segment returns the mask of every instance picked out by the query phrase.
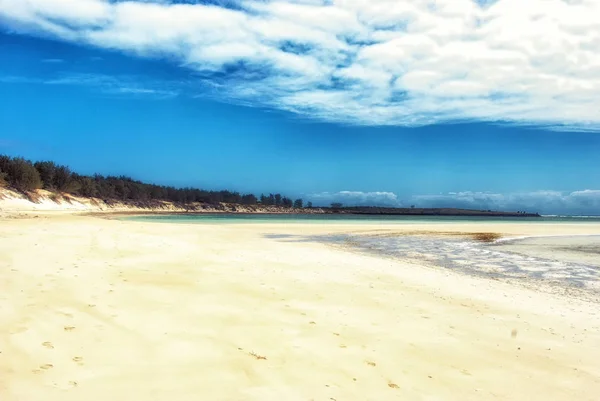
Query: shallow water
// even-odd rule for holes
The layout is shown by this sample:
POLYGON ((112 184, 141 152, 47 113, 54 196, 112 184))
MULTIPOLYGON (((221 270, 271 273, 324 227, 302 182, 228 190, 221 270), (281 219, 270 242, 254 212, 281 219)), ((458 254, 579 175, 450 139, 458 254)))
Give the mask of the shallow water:
POLYGON ((203 224, 244 223, 257 224, 261 223, 310 224, 332 223, 349 224, 399 224, 432 223, 441 224, 467 222, 472 223, 513 223, 517 222, 538 223, 584 223, 588 222, 593 223, 600 222, 600 216, 590 217, 562 216, 552 216, 536 218, 520 217, 498 217, 442 216, 370 215, 305 214, 254 214, 204 213, 202 214, 175 214, 132 216, 121 218, 125 220, 192 224, 197 223, 203 224))
MULTIPOLYGON (((557 258, 531 256, 508 251, 500 247, 506 246, 504 242, 487 244, 462 238, 436 236, 438 237, 416 235, 400 236, 336 235, 328 237, 327 241, 379 255, 409 260, 450 269, 470 274, 508 280, 527 280, 534 282, 584 289, 600 293, 600 268, 597 264, 583 263, 575 263, 557 258)), ((600 236, 587 236, 595 241, 600 245, 600 236)), ((531 239, 518 239, 513 242, 526 241, 531 242, 531 239)), ((574 237, 564 237, 566 242, 574 237)), ((554 237, 555 242, 560 242, 558 237, 554 237)))

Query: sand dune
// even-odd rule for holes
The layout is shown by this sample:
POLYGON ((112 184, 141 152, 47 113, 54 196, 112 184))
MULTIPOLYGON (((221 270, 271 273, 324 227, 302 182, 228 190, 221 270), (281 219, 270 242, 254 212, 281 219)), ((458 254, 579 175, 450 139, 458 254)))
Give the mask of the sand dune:
POLYGON ((600 225, 459 224, 390 226, 312 225, 199 225, 129 222, 68 215, 42 215, 38 218, 0 221, 0 401, 199 400, 597 400, 600 393, 600 319, 598 305, 571 298, 554 296, 503 283, 337 249, 316 242, 287 240, 282 234, 308 235, 355 231, 384 232, 408 230, 471 232, 501 232, 511 235, 600 233, 600 225))

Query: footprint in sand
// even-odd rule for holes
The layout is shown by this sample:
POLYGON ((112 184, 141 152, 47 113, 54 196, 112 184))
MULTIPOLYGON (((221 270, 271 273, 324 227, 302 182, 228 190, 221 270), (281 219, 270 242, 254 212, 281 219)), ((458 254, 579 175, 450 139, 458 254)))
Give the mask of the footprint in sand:
POLYGON ((73 357, 72 360, 75 362, 81 362, 83 359, 83 357, 75 356, 77 357, 73 357))
POLYGON ((388 387, 395 389, 399 389, 400 388, 397 384, 389 382, 388 385, 388 387))
POLYGON ((40 369, 47 370, 53 368, 53 365, 51 364, 42 364, 44 365, 40 365, 40 369))
POLYGON ((375 367, 376 365, 376 363, 371 361, 367 361, 366 363, 370 366, 375 367))
POLYGON ((45 342, 43 342, 42 345, 43 346, 49 349, 54 349, 54 347, 52 343, 47 341, 45 342))
POLYGON ((64 331, 72 331, 76 328, 73 326, 65 326, 64 329, 64 331))
POLYGON ((258 360, 267 360, 267 358, 265 356, 259 355, 254 352, 249 352, 249 355, 253 357, 258 360))

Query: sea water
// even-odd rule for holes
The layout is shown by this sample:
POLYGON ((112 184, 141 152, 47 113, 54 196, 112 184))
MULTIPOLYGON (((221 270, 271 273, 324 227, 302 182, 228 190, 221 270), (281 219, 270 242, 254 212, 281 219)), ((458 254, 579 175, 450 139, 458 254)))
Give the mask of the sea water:
POLYGON ((266 214, 256 213, 252 214, 232 213, 199 213, 195 214, 183 214, 145 215, 125 217, 124 220, 147 221, 154 222, 215 224, 232 223, 236 224, 243 223, 276 223, 295 224, 318 223, 327 224, 333 223, 346 224, 403 224, 436 223, 440 224, 449 223, 487 223, 491 222, 498 223, 555 223, 559 222, 570 223, 596 223, 600 222, 600 216, 553 216, 531 217, 504 217, 482 216, 428 216, 388 215, 365 215, 331 214, 266 214))

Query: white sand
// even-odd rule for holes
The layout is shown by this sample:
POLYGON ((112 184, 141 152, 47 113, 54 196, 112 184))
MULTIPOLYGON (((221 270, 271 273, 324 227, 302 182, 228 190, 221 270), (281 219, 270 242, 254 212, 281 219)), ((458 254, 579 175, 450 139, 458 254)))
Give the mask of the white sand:
MULTIPOLYGON (((338 225, 185 225, 112 221, 92 217, 43 215, 37 219, 0 220, 0 401, 210 400, 512 400, 597 400, 600 393, 600 305, 538 292, 507 284, 336 249, 317 243, 268 238, 264 234, 310 234, 375 230, 381 227, 338 225)), ((388 227, 384 230, 500 231, 514 235, 565 234, 592 234, 600 232, 600 225, 447 224, 388 227)))

